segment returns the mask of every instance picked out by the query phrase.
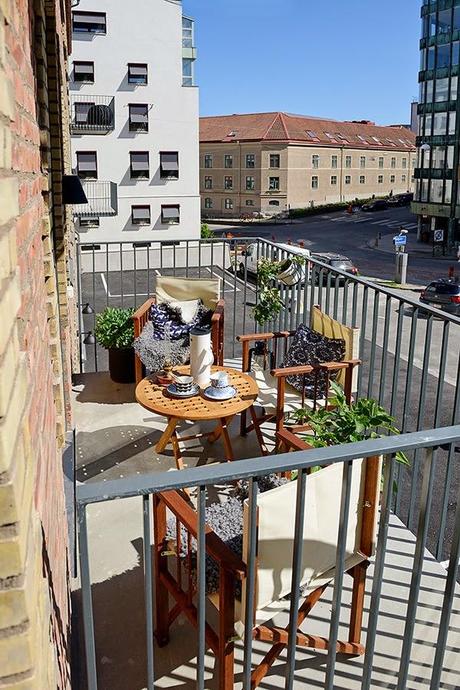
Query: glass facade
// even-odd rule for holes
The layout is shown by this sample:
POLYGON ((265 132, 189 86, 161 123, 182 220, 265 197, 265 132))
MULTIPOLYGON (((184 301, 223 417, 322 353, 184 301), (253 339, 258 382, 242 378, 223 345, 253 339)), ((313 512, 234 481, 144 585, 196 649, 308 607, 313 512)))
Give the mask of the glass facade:
MULTIPOLYGON (((440 0, 436 2, 423 2, 421 14, 422 18, 422 30, 419 80, 420 84, 417 139, 418 153, 415 172, 416 184, 414 200, 426 204, 439 205, 439 216, 455 216, 455 205, 460 203, 457 180, 459 163, 458 154, 457 109, 460 48, 460 0, 449 2, 440 0), (453 201, 457 203, 451 208, 453 201)), ((436 217, 436 206, 430 209, 431 217, 436 217)), ((450 224, 454 232, 456 221, 450 224)), ((430 227, 435 227, 429 217, 430 227)))

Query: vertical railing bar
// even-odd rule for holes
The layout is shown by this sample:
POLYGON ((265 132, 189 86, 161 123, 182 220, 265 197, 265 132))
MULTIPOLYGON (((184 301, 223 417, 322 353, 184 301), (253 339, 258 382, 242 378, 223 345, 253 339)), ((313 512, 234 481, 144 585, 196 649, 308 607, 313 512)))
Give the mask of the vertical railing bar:
POLYGON ((252 632, 254 617, 255 593, 256 569, 256 551, 257 529, 257 501, 258 485, 256 479, 250 479, 249 484, 248 509, 249 513, 249 537, 247 557, 247 570, 245 600, 245 610, 244 614, 245 618, 244 653, 243 686, 244 690, 251 690, 252 643, 252 632))
POLYGON ((301 317, 302 303, 302 295, 303 287, 302 280, 306 283, 307 277, 307 260, 305 260, 305 268, 303 276, 298 282, 295 287, 296 289, 296 305, 294 323, 291 322, 291 329, 297 328, 300 322, 301 317))
POLYGON ((379 606, 382 587, 388 531, 391 508, 394 468, 395 463, 392 455, 387 455, 384 460, 383 478, 383 492, 380 516, 373 576, 373 580, 366 639, 366 648, 363 668, 362 685, 362 690, 371 690, 372 668, 379 611, 379 606))
POLYGON ((410 654, 412 646, 420 585, 423 568, 424 552, 429 521, 434 475, 434 467, 433 448, 426 451, 424 466, 420 506, 419 520, 416 538, 416 543, 406 620, 401 653, 401 660, 398 677, 397 690, 406 690, 410 660, 410 654))
POLYGON ((124 294, 123 273, 123 246, 121 242, 119 244, 119 251, 120 257, 119 255, 120 263, 120 286, 121 304, 122 309, 124 306, 124 294))
POLYGON ((310 282, 310 294, 309 313, 309 317, 310 325, 311 327, 312 316, 313 312, 313 308, 315 304, 315 292, 316 280, 319 280, 317 266, 316 264, 313 264, 311 273, 310 282))
POLYGON ((186 240, 186 252, 185 263, 186 263, 185 270, 185 277, 188 277, 189 273, 188 274, 189 268, 189 240, 186 240))
POLYGON ((352 327, 356 327, 357 310, 357 304, 359 287, 359 283, 355 282, 354 282, 353 286, 352 311, 352 318, 351 325, 352 327))
POLYGON ((213 259, 214 255, 214 241, 211 241, 210 250, 210 261, 211 277, 215 276, 214 275, 214 263, 213 259))
POLYGON ((144 584, 146 619, 146 633, 147 655, 147 690, 154 690, 154 643, 153 620, 153 590, 152 567, 151 540, 151 498, 149 494, 143 495, 143 548, 144 570, 144 584))
POLYGON ((226 286, 224 270, 225 264, 225 249, 227 240, 223 237, 222 244, 222 265, 221 269, 222 275, 222 298, 225 299, 225 290, 226 286))
POLYGON ((110 291, 109 287, 110 283, 109 268, 109 250, 108 252, 109 246, 107 242, 106 247, 105 260, 106 266, 107 285, 106 296, 106 307, 110 306, 109 305, 109 291, 110 291))
POLYGON ((149 298, 151 294, 150 287, 150 249, 149 245, 146 249, 147 253, 147 298, 149 298))
POLYGON ((335 274, 334 289, 334 305, 333 318, 337 320, 338 316, 339 300, 340 278, 339 274, 335 274))
POLYGON ((136 247, 134 244, 133 251, 134 249, 133 256, 133 284, 134 302, 134 306, 137 307, 137 260, 136 247))
POLYGON ((327 277, 326 294, 325 310, 328 315, 329 315, 330 311, 330 297, 332 278, 332 272, 328 271, 327 277))
POLYGON ((173 244, 173 277, 177 276, 176 275, 176 244, 173 244))
POLYGON ((449 563, 444 594, 437 641, 431 681, 430 690, 438 690, 441 686, 441 675, 443 668, 443 664, 449 630, 449 624, 457 583, 458 566, 460 557, 460 492, 457 498, 457 507, 454 526, 449 563))
POLYGON ((297 626, 298 611, 299 607, 303 548, 305 511, 306 478, 308 473, 303 469, 298 473, 297 482, 294 544, 292 566, 291 594, 289 626, 286 681, 285 686, 286 690, 292 690, 294 681, 297 626))
POLYGON ((84 639, 87 676, 87 690, 98 690, 94 628, 94 624, 89 557, 88 539, 86 513, 86 505, 77 505, 78 521, 79 555, 83 617, 84 639))
POLYGON ((198 486, 198 522, 197 545, 197 589, 198 631, 198 647, 197 670, 197 677, 196 681, 198 690, 204 690, 205 653, 206 651, 205 634, 206 618, 206 553, 205 530, 206 492, 206 486, 198 486))
MULTIPOLYGON (((244 275, 242 276, 243 284, 243 321, 242 326, 243 334, 246 333, 246 321, 247 299, 247 285, 248 281, 247 264, 247 249, 248 245, 246 240, 245 245, 244 270, 244 275)), ((235 272, 239 269, 235 266, 235 272)))
MULTIPOLYGON (((236 336, 236 321, 237 299, 237 275, 236 270, 233 273, 233 278, 234 282, 233 289, 233 308, 232 331, 232 357, 235 358, 236 336)), ((236 253, 237 243, 234 239, 234 246, 235 266, 236 264, 236 253)), ((225 280, 225 265, 223 268, 223 274, 225 280)))
POLYGON ((390 409, 390 415, 394 416, 396 412, 397 398, 397 392, 398 388, 401 357, 402 331, 404 315, 404 302, 400 300, 399 304, 396 336, 395 345, 394 364, 392 384, 392 393, 390 409))
POLYGON ((376 347, 378 327, 378 319, 379 305, 380 293, 376 290, 374 293, 373 316, 371 338, 371 350, 369 364, 369 368, 368 391, 367 396, 372 398, 372 391, 374 383, 374 376, 376 353, 376 347))
MULTIPOLYGON (((93 244, 92 249, 92 302, 94 310, 92 319, 93 323, 93 335, 95 330, 96 324, 96 317, 97 311, 96 298, 95 281, 96 277, 95 264, 95 250, 93 244)), ((95 339, 94 346, 94 367, 96 373, 98 370, 97 347, 97 342, 95 339)))
POLYGON ((342 305, 342 317, 341 321, 344 325, 348 325, 348 293, 349 279, 345 277, 344 281, 344 285, 342 305))
MULTIPOLYGON (((261 239, 259 238, 257 239, 256 252, 256 265, 257 267, 260 259, 260 247, 261 239)), ((256 278, 255 301, 256 306, 258 303, 259 287, 257 273, 256 274, 256 278)), ((258 324, 254 317, 254 333, 258 333, 258 324)))
MULTIPOLYGON (((308 295, 309 281, 313 281, 313 266, 308 259, 306 262, 306 268, 305 281, 303 289, 303 323, 307 325, 308 303, 308 295)), ((311 292, 311 285, 310 287, 310 294, 311 292)))
MULTIPOLYGON (((422 371, 420 394, 418 403, 417 424, 416 430, 420 430, 423 424, 423 415, 425 410, 426 392, 426 385, 429 372, 429 363, 431 351, 431 342, 432 334, 433 316, 429 315, 428 319, 427 328, 425 336, 425 341, 422 371)), ((417 493, 417 485, 419 466, 419 452, 416 450, 414 454, 412 469, 412 479, 407 524, 410 529, 414 517, 417 493)))
POLYGON ((201 278, 201 265, 202 261, 201 258, 201 254, 202 246, 204 246, 201 240, 198 240, 198 277, 201 278))
POLYGON ((82 278, 81 265, 81 247, 78 243, 76 249, 77 278, 78 300, 77 299, 78 307, 78 337, 79 355, 80 373, 84 373, 83 346, 84 319, 82 311, 83 307, 83 293, 81 276, 82 278))
POLYGON ((347 531, 350 506, 351 491, 353 467, 352 466, 353 460, 343 462, 342 490, 338 536, 338 541, 334 582, 334 588, 331 617, 328 647, 327 666, 324 686, 325 690, 334 690, 334 681, 337 650, 337 645, 340 615, 342 594, 347 531))
POLYGON ((380 404, 383 404, 386 382, 386 373, 388 357, 388 347, 390 326, 391 310, 391 303, 392 299, 391 295, 387 295, 386 300, 384 327, 384 335, 382 349, 382 360, 380 370, 380 374, 379 395, 378 399, 380 404))
POLYGON ((163 273, 163 250, 164 246, 162 242, 160 242, 160 272, 163 273))
MULTIPOLYGON (((360 339, 359 357, 364 360, 364 349, 366 332, 367 322, 368 299, 369 289, 366 284, 363 291, 363 300, 362 311, 360 339)), ((360 397, 362 393, 363 383, 363 374, 364 368, 362 365, 358 367, 358 397, 360 397)))
POLYGON ((450 322, 446 320, 443 325, 443 330, 438 378, 438 383, 436 397, 434 420, 434 428, 438 427, 440 421, 441 409, 441 403, 444 390, 446 366, 447 362, 448 345, 450 328, 450 322))
POLYGON ((322 299, 323 292, 324 273, 324 269, 320 268, 319 274, 318 285, 318 305, 321 310, 322 308, 323 297, 322 299))

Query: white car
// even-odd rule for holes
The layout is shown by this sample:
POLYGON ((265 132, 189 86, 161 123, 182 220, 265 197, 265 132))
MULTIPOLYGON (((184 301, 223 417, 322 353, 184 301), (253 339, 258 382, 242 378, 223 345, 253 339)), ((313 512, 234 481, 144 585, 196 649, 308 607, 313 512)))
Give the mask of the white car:
MULTIPOLYGON (((256 276, 258 268, 258 261, 263 257, 259 248, 256 242, 248 245, 244 251, 239 255, 238 259, 237 268, 241 276, 245 277, 246 273, 256 276)), ((303 284, 310 276, 310 262, 311 252, 307 249, 298 245, 283 243, 276 243, 275 247, 285 251, 305 258, 305 262, 301 269, 302 276, 301 281, 303 284)), ((287 255, 280 251, 275 250, 273 256, 273 260, 280 260, 283 258, 289 258, 289 254, 287 255)))

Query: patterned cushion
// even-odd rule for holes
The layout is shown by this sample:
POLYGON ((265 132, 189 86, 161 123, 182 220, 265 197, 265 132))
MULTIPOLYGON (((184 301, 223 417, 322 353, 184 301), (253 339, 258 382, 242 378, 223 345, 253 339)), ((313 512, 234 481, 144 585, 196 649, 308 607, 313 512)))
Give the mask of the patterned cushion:
MULTIPOLYGON (((341 339, 334 339, 326 337, 301 324, 299 325, 283 362, 284 367, 300 366, 342 361, 345 356, 345 341, 341 339)), ((316 398, 324 398, 326 394, 327 377, 325 372, 321 371, 316 374, 291 376, 286 379, 289 384, 301 392, 304 381, 305 387, 305 394, 307 398, 315 398, 315 380, 316 382, 316 398)), ((330 374, 329 380, 333 380, 337 377, 338 371, 330 374)))
POLYGON ((169 303, 158 304, 154 303, 150 308, 149 318, 153 325, 154 331, 153 338, 158 341, 163 340, 167 337, 168 331, 170 340, 177 340, 186 339, 188 342, 189 331, 193 328, 199 326, 211 326, 212 311, 205 308, 201 300, 198 300, 196 312, 194 316, 191 320, 185 321, 182 315, 182 311, 180 307, 169 303))

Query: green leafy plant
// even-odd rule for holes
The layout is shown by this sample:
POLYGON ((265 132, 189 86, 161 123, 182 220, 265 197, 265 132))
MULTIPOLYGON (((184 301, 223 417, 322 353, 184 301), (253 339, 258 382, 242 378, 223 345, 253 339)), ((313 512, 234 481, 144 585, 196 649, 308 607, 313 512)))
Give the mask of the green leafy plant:
MULTIPOLYGON (((334 394, 328 399, 332 409, 321 408, 314 411, 303 408, 292 414, 295 421, 300 424, 308 424, 313 433, 304 439, 312 446, 319 447, 337 445, 384 437, 384 431, 394 434, 400 433, 396 427, 394 418, 381 406, 375 400, 367 398, 360 398, 355 403, 349 404, 346 399, 343 389, 335 382, 330 382, 334 394)), ((410 464, 405 454, 398 452, 395 459, 406 465, 410 464)))
POLYGON ((210 228, 208 224, 202 222, 201 227, 201 239, 210 239, 214 238, 214 231, 210 228))
POLYGON ((284 303, 280 294, 279 288, 273 284, 277 277, 287 266, 289 261, 298 267, 305 265, 305 258, 298 256, 291 256, 290 258, 279 261, 275 261, 268 258, 263 258, 259 260, 257 268, 257 274, 258 296, 257 305, 252 309, 254 318, 258 324, 262 326, 266 323, 273 320, 279 315, 284 303))
POLYGON ((134 312, 133 308, 117 308, 107 307, 96 319, 95 336, 100 345, 107 349, 126 349, 133 347, 134 337, 134 324, 131 317, 134 312))

